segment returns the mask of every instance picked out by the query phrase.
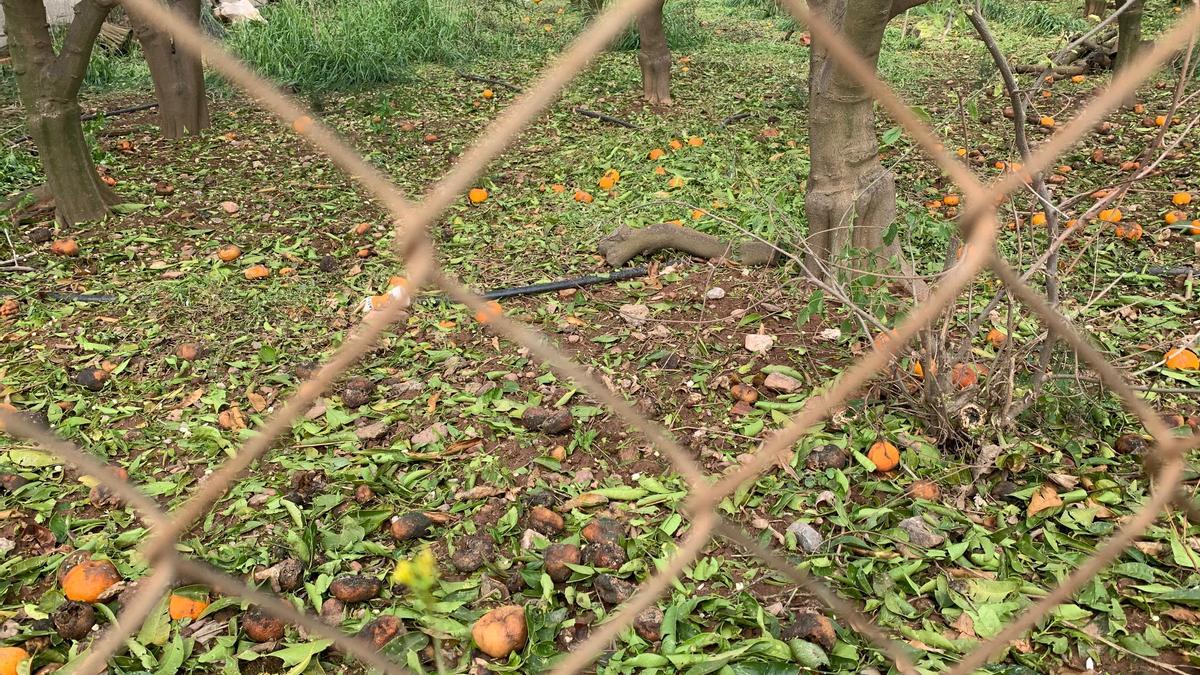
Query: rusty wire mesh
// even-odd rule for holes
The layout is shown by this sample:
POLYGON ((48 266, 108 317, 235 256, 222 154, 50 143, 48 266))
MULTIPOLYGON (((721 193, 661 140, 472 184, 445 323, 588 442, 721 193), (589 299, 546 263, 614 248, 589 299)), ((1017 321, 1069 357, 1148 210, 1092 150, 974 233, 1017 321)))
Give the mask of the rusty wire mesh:
MULTIPOLYGON (((738 545, 784 577, 805 588, 890 657, 901 673, 918 672, 905 650, 851 603, 716 513, 720 501, 776 463, 807 432, 885 368, 920 330, 930 325, 986 266, 1061 340, 1074 350, 1124 402, 1156 440, 1147 464, 1157 470, 1150 499, 1060 585, 957 663, 949 672, 963 675, 986 663, 1123 552, 1179 496, 1185 450, 1200 446, 1196 436, 1177 438, 1095 347, 1008 265, 996 249, 998 199, 1023 186, 1023 175, 1012 172, 986 186, 942 147, 935 135, 824 18, 810 12, 803 0, 783 0, 786 7, 846 71, 902 126, 961 189, 968 205, 961 222, 966 244, 964 257, 896 329, 893 339, 877 346, 841 374, 825 394, 811 398, 786 426, 763 442, 751 460, 724 476, 708 477, 664 428, 643 416, 532 329, 501 315, 490 326, 578 385, 647 438, 689 484, 690 530, 672 557, 580 645, 557 663, 553 673, 579 673, 598 657, 611 641, 667 590, 675 577, 718 535, 738 545)), ((413 201, 297 103, 156 0, 122 0, 127 10, 168 30, 182 49, 201 53, 209 64, 322 152, 384 205, 395 219, 395 247, 407 264, 410 294, 371 314, 332 357, 279 408, 233 457, 200 484, 191 497, 170 514, 98 459, 17 415, 0 411, 9 432, 26 438, 98 480, 141 514, 152 534, 142 551, 153 568, 117 619, 92 645, 78 672, 99 673, 179 578, 204 583, 220 594, 241 597, 317 636, 327 638, 368 666, 390 674, 410 671, 382 656, 367 641, 343 633, 283 601, 176 551, 177 540, 192 527, 344 371, 370 350, 389 325, 404 316, 413 294, 429 282, 477 312, 486 309, 483 300, 438 266, 427 232, 430 225, 561 91, 653 0, 619 0, 605 10, 478 139, 421 199, 413 201)), ((1043 171, 1195 35, 1200 25, 1200 11, 1189 11, 1067 124, 1041 145, 1026 164, 1025 175, 1043 171)))

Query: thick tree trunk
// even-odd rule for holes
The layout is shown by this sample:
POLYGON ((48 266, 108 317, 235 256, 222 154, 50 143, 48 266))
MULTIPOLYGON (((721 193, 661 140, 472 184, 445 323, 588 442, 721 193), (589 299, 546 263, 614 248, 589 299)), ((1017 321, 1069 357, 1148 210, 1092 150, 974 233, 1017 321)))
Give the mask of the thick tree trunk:
MULTIPOLYGON (((164 138, 179 138, 188 133, 199 133, 210 126, 203 73, 202 62, 198 55, 176 48, 170 34, 146 22, 134 18, 135 32, 143 48, 155 87, 160 131, 164 138)), ((168 6, 184 15, 192 25, 199 26, 200 12, 200 0, 168 0, 168 6)))
POLYGON ((83 134, 78 101, 78 94, 97 35, 113 4, 112 0, 82 0, 75 6, 75 16, 67 31, 61 52, 55 56, 42 0, 2 0, 14 70, 30 134, 36 145, 48 186, 54 199, 57 219, 66 225, 101 218, 108 212, 108 206, 116 201, 115 196, 99 179, 83 134))
POLYGON ((644 13, 638 17, 637 24, 640 45, 638 60, 641 69, 644 97, 649 103, 668 105, 672 104, 670 88, 671 55, 664 30, 663 15, 664 0, 659 0, 644 13))
MULTIPOLYGON (((1144 0, 1136 0, 1117 18, 1118 28, 1118 39, 1117 52, 1114 65, 1114 71, 1120 71, 1129 66, 1136 56, 1141 44, 1141 29, 1144 0)), ((1131 106, 1136 103, 1136 94, 1132 93, 1124 99, 1126 105, 1131 106)))
MULTIPOLYGON (((821 41, 814 37, 810 56, 809 113, 811 168, 807 184, 806 211, 809 227, 806 267, 811 274, 823 279, 835 277, 838 261, 851 248, 862 253, 849 263, 857 269, 879 268, 895 251, 895 245, 885 246, 882 235, 895 219, 895 185, 893 175, 882 166, 874 123, 874 100, 829 55, 821 41)), ((810 0, 810 6, 842 31, 851 45, 871 64, 877 63, 884 30, 893 13, 891 0, 810 0)))
POLYGON ((1084 5, 1084 15, 1085 17, 1093 15, 1102 18, 1105 16, 1106 12, 1107 0, 1085 0, 1084 5))

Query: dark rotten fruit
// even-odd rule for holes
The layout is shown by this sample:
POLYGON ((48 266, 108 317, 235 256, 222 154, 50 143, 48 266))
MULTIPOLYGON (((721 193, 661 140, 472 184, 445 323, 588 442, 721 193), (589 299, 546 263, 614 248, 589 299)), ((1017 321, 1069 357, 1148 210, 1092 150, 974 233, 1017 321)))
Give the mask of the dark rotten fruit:
POLYGON ((266 613, 257 607, 253 607, 242 615, 241 625, 247 637, 253 641, 262 643, 281 640, 284 636, 285 628, 283 621, 266 613))
POLYGON ((358 603, 373 599, 378 596, 382 589, 383 584, 379 579, 360 575, 347 575, 336 578, 330 585, 329 591, 337 599, 347 603, 358 603))
POLYGON ((549 545, 544 552, 544 570, 551 579, 556 582, 565 582, 570 576, 572 571, 567 564, 578 565, 581 560, 581 551, 577 545, 558 543, 549 545))
POLYGON ((405 514, 392 521, 390 528, 391 535, 397 540, 406 541, 424 536, 429 532, 432 522, 429 518, 422 513, 413 511, 405 514))

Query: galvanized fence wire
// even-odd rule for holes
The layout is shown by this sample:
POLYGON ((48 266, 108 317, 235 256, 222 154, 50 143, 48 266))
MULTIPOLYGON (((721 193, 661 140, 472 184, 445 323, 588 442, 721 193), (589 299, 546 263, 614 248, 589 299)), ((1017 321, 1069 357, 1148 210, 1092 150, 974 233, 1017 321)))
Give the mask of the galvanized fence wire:
MULTIPOLYGON (((866 353, 840 375, 824 394, 811 398, 789 423, 762 442, 752 459, 724 476, 708 476, 665 428, 641 414, 534 329, 500 314, 487 323, 492 330, 528 349, 533 356, 595 398, 661 451, 690 486, 685 509, 692 521, 677 550, 618 609, 592 630, 587 639, 555 664, 554 674, 584 671, 719 536, 737 544, 774 571, 809 591, 892 660, 900 673, 917 673, 908 648, 891 638, 852 603, 836 595, 827 585, 761 544, 758 539, 718 515, 717 507, 725 497, 787 457, 798 441, 873 378, 885 372, 890 361, 955 301, 961 291, 987 268, 1062 341, 1087 363, 1155 438, 1146 465, 1157 469, 1150 498, 1101 547, 1053 590, 955 664, 948 672, 965 675, 997 655, 1122 553, 1179 496, 1185 451, 1200 446, 1197 436, 1177 438, 1104 356, 1001 257, 995 245, 999 229, 996 209, 1002 197, 1023 186, 1026 177, 1046 169, 1190 39, 1200 27, 1200 12, 1190 11, 1039 148, 1021 173, 1009 173, 987 186, 942 146, 935 133, 875 74, 874 69, 822 16, 810 12, 803 0, 784 0, 785 7, 814 35, 814 48, 821 48, 888 112, 962 191, 967 205, 960 226, 966 241, 963 258, 896 328, 893 338, 866 353)), ((152 533, 141 551, 152 568, 111 626, 92 643, 78 673, 101 673, 178 580, 201 582, 221 594, 238 597, 314 635, 332 640, 339 650, 384 673, 411 672, 381 655, 369 641, 345 634, 283 600, 178 552, 177 545, 182 538, 319 398, 348 369, 375 346, 391 324, 406 316, 414 294, 429 283, 475 311, 486 311, 485 302, 437 264, 428 228, 562 91, 652 0, 618 0, 602 12, 485 131, 419 200, 412 201, 313 114, 156 0, 121 0, 128 11, 169 31, 180 48, 203 56, 210 65, 329 158, 392 214, 395 224, 395 250, 406 262, 410 293, 368 316, 324 365, 295 391, 236 453, 198 486, 194 494, 169 513, 102 461, 18 415, 0 410, 0 419, 11 434, 28 439, 103 484, 140 514, 152 533)))

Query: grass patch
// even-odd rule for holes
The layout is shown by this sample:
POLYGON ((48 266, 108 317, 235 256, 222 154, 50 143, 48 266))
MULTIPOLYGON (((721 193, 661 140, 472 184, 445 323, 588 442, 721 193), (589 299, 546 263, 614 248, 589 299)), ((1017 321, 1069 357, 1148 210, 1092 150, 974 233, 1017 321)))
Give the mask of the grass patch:
POLYGON ((403 81, 409 76, 413 64, 423 62, 449 63, 463 60, 471 51, 475 36, 471 11, 454 3, 441 0, 359 0, 330 4, 307 0, 285 0, 264 10, 265 24, 244 24, 228 30, 227 43, 234 52, 268 77, 302 90, 352 90, 374 85, 403 81))

